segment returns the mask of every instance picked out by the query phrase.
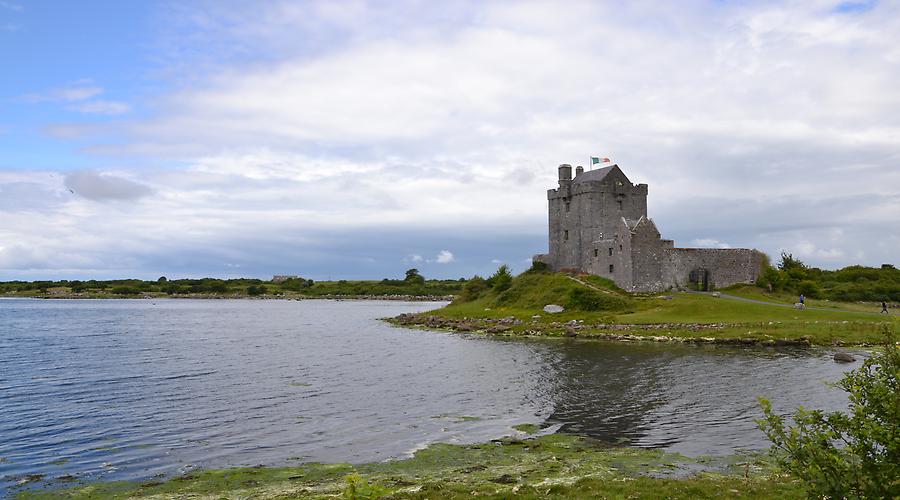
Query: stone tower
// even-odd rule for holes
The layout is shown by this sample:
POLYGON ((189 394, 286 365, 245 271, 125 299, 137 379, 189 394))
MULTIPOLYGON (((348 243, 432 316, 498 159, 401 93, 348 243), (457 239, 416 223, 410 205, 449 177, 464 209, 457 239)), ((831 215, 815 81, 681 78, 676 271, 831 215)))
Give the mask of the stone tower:
POLYGON ((623 218, 636 220, 642 217, 646 217, 648 186, 644 184, 633 185, 617 165, 586 171, 580 166, 577 170, 578 174, 572 179, 572 166, 564 164, 559 167, 559 188, 548 190, 549 212, 549 245, 551 261, 547 263, 555 270, 587 270, 595 257, 599 257, 599 250, 595 250, 594 242, 611 238, 615 233, 623 218))

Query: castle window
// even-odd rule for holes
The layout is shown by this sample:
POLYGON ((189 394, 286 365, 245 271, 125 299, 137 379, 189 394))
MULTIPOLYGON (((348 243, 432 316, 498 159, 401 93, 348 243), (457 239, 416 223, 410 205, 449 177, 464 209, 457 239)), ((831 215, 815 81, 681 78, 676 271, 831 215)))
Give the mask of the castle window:
POLYGON ((608 255, 611 256, 613 255, 613 248, 611 247, 609 248, 608 249, 608 255))
POLYGON ((623 202, 621 200, 617 200, 618 208, 619 211, 621 211, 623 207, 623 202))
POLYGON ((566 202, 565 205, 565 211, 568 212, 570 211, 570 202, 566 202))
POLYGON ((623 249, 623 247, 620 243, 619 247, 619 251, 622 251, 623 249))
POLYGON ((609 273, 613 273, 614 271, 614 266, 615 265, 611 264, 609 266, 609 273))
POLYGON ((568 230, 564 230, 564 240, 566 240, 566 242, 569 238, 569 232, 568 230))
POLYGON ((598 257, 599 255, 599 250, 595 248, 594 251, 594 257, 598 257))

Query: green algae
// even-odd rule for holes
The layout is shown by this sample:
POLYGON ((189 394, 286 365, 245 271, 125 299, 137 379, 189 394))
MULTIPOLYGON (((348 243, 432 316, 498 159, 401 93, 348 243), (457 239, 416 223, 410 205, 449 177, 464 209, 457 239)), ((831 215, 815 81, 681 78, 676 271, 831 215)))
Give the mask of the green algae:
POLYGON ((527 423, 512 425, 513 429, 524 433, 529 435, 534 434, 539 431, 539 426, 535 424, 527 423))
MULTIPOLYGON (((466 445, 435 444, 419 451, 410 459, 356 465, 309 463, 294 467, 268 468, 264 467, 198 471, 164 481, 95 483, 69 489, 28 491, 19 493, 20 498, 230 498, 455 498, 468 498, 476 495, 491 498, 519 497, 523 498, 620 497, 639 495, 643 498, 698 498, 724 495, 736 498, 803 498, 803 491, 797 483, 764 467, 740 468, 698 473, 696 460, 656 450, 612 447, 586 437, 564 434, 554 434, 526 439, 506 438, 485 443, 466 445)), ((762 459, 751 456, 745 459, 754 462, 762 459)))
POLYGON ((455 423, 459 423, 468 422, 479 421, 483 418, 474 416, 460 415, 441 414, 430 417, 433 419, 440 419, 449 420, 455 423))

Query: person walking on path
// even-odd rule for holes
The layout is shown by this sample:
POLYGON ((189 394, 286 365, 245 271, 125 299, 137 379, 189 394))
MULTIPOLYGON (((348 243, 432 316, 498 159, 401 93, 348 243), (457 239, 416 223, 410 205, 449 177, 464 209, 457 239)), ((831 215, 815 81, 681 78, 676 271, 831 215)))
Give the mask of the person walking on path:
POLYGON ((886 301, 883 300, 881 304, 882 308, 881 314, 889 314, 886 301))
POLYGON ((803 294, 800 294, 799 298, 799 302, 800 304, 805 305, 805 298, 803 294))

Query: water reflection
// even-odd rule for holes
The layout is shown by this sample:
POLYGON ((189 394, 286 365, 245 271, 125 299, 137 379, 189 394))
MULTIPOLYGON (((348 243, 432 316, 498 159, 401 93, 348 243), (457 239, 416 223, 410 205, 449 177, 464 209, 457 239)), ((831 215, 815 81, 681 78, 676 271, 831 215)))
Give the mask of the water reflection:
POLYGON ((585 433, 610 442, 664 448, 689 455, 728 454, 740 449, 755 449, 767 445, 753 422, 762 415, 757 399, 761 396, 775 400, 777 408, 786 411, 800 405, 831 409, 845 408, 847 400, 844 394, 828 386, 826 382, 837 380, 845 368, 832 362, 829 353, 820 351, 638 343, 630 344, 578 341, 564 341, 547 347, 549 363, 554 365, 556 372, 552 393, 554 409, 546 422, 560 424, 565 431, 585 433))

